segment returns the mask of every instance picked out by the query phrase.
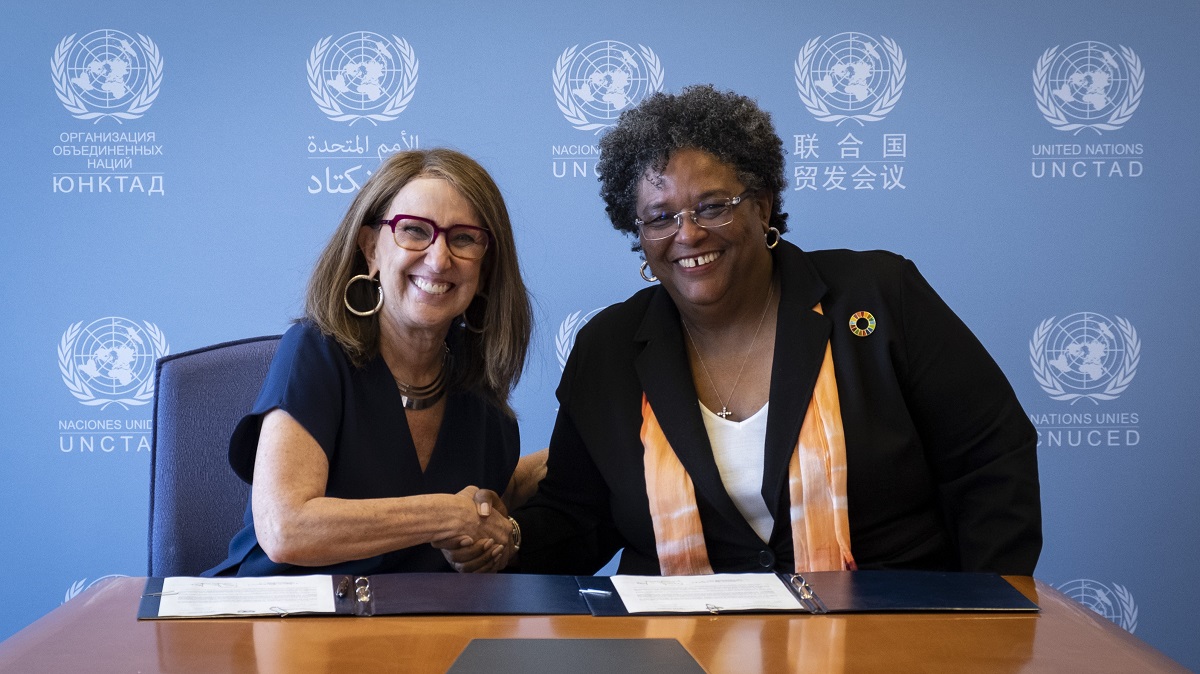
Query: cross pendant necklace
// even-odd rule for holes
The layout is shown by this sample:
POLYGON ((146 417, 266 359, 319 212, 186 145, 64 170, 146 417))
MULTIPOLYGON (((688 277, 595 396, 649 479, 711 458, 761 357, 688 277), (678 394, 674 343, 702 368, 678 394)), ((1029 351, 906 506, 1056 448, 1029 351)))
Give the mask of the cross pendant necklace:
MULTIPOLYGON (((733 396, 739 383, 749 358, 753 350, 772 300, 774 285, 773 280, 769 287, 768 296, 757 327, 743 360, 728 397, 729 402, 732 402, 733 396)), ((686 335, 696 353, 706 377, 721 405, 721 411, 715 414, 722 419, 726 419, 733 414, 728 408, 725 398, 722 398, 707 368, 701 352, 692 336, 686 320, 683 320, 681 315, 681 321, 684 326, 686 335)))

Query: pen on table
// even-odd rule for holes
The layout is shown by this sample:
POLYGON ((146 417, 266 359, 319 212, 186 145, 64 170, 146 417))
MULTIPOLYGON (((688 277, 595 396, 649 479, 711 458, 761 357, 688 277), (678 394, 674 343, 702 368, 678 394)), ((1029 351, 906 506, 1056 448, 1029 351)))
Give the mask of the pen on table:
POLYGON ((584 594, 590 595, 605 596, 611 596, 612 592, 598 589, 584 588, 579 590, 579 593, 584 594))
POLYGON ((336 593, 337 598, 343 598, 348 594, 350 587, 350 577, 344 577, 340 582, 337 588, 336 593))

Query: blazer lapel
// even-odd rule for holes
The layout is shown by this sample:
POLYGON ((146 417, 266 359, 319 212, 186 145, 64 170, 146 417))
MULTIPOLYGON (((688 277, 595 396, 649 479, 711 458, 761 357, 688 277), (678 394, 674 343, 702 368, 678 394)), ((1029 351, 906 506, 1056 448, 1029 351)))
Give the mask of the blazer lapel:
POLYGON ((726 521, 727 525, 738 529, 742 534, 755 535, 727 493, 720 477, 699 408, 698 399, 685 349, 677 310, 666 292, 660 289, 653 297, 634 340, 646 343, 644 348, 635 361, 635 368, 642 388, 669 443, 692 480, 698 499, 707 500, 726 521))
POLYGON ((784 241, 775 254, 776 267, 781 283, 781 295, 775 340, 773 367, 770 388, 770 408, 767 425, 763 487, 762 494, 776 522, 775 532, 790 531, 790 513, 780 512, 783 492, 787 484, 788 468, 820 369, 832 327, 831 319, 812 310, 826 293, 826 286, 802 250, 784 241))

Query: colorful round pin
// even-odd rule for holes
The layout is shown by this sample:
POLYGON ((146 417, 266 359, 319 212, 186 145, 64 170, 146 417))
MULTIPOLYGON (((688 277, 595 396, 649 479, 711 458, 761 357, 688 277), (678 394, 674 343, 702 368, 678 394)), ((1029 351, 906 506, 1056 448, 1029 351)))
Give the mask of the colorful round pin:
POLYGON ((866 337, 873 333, 876 327, 876 319, 870 312, 864 311, 859 311, 852 315, 849 322, 850 329, 857 337, 866 337))

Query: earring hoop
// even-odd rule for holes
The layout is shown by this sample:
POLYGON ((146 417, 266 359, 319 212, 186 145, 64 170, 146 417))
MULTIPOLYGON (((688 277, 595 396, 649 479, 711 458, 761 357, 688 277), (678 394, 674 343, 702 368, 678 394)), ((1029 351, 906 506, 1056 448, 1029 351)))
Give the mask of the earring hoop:
MULTIPOLYGON (((471 324, 468 318, 468 313, 473 305, 474 307, 478 299, 486 304, 487 296, 480 293, 474 297, 468 306, 460 316, 459 319, 463 327, 468 331, 475 334, 483 334, 486 329, 486 324, 482 327, 476 327, 471 324)), ((485 308, 485 319, 486 317, 486 306, 485 308)))
POLYGON ((639 274, 643 280, 649 283, 654 283, 659 279, 651 273, 648 277, 647 274, 647 270, 649 265, 648 261, 643 261, 640 267, 639 274))
POLYGON ((781 233, 776 227, 769 227, 764 236, 766 247, 768 249, 772 249, 776 247, 781 239, 781 233))
POLYGON ((383 306, 384 300, 382 285, 375 276, 361 274, 354 276, 348 281, 344 290, 343 298, 346 309, 356 316, 363 317, 369 317, 378 313, 383 306), (361 281, 368 281, 376 285, 378 299, 376 304, 372 309, 365 311, 361 311, 354 308, 351 304, 349 298, 350 287, 355 283, 361 281))
POLYGON ((487 327, 475 327, 469 322, 467 311, 464 311, 460 316, 460 320, 463 327, 468 331, 475 334, 483 334, 487 327))

